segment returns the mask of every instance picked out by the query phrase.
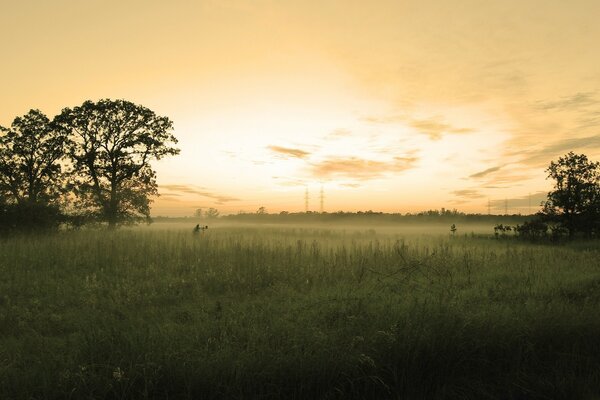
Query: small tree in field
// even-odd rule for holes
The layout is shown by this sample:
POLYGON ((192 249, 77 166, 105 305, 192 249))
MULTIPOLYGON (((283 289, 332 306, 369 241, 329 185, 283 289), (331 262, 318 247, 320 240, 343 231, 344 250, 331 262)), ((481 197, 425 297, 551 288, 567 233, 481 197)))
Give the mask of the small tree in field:
POLYGON ((542 215, 546 221, 557 223, 564 227, 568 233, 569 237, 573 237, 577 231, 589 235, 596 233, 600 230, 600 163, 591 161, 583 154, 579 155, 572 152, 550 163, 547 176, 555 181, 554 190, 548 193, 548 198, 543 206, 542 215))
POLYGON ((178 142, 172 133, 172 122, 166 117, 158 116, 148 108, 123 100, 113 100, 105 99, 97 102, 87 101, 77 107, 64 109, 60 115, 56 117, 55 122, 71 139, 68 154, 73 164, 73 191, 78 200, 79 208, 114 227, 119 224, 128 223, 149 218, 151 197, 158 195, 155 173, 150 164, 150 160, 158 160, 165 156, 178 154, 179 150, 170 145, 178 142))
POLYGON ((215 208, 210 207, 205 213, 205 217, 209 219, 214 219, 218 218, 220 214, 218 210, 215 208))

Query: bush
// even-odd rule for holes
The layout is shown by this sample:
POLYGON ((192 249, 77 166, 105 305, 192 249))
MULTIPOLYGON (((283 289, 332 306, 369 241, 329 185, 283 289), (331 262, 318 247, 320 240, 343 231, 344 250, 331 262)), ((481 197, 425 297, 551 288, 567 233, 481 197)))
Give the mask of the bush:
POLYGON ((23 202, 25 203, 7 204, 3 204, 0 208, 0 232, 14 232, 18 231, 25 232, 33 232, 55 230, 65 221, 65 217, 58 206, 38 203, 23 202))
POLYGON ((537 240, 546 237, 548 232, 548 225, 540 220, 525 221, 522 225, 517 225, 515 229, 519 237, 526 239, 533 240, 537 240))

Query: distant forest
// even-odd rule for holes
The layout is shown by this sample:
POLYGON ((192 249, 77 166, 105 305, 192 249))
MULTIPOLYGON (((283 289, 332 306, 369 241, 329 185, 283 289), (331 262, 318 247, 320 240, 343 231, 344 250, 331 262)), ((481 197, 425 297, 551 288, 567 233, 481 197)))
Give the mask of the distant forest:
POLYGON ((243 212, 221 216, 208 213, 196 212, 195 216, 185 217, 168 217, 160 216, 153 219, 157 222, 183 222, 199 220, 214 220, 219 219, 223 221, 254 223, 283 223, 287 224, 304 223, 361 223, 365 222, 381 224, 394 223, 471 223, 494 224, 498 223, 509 224, 518 224, 533 219, 535 215, 508 214, 504 215, 472 214, 461 212, 455 209, 449 210, 443 208, 439 210, 431 210, 415 213, 391 213, 377 212, 372 210, 353 212, 338 211, 334 212, 290 212, 284 211, 277 213, 268 213, 264 208, 258 212, 243 212))

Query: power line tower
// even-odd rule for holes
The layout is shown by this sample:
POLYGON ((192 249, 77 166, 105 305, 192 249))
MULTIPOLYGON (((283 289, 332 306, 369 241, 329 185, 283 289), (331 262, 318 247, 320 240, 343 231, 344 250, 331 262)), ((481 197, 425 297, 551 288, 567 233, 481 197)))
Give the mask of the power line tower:
POLYGON ((309 209, 309 194, 308 187, 306 187, 305 192, 305 212, 308 213, 309 209))
POLYGON ((324 211, 324 191, 323 186, 321 186, 320 193, 320 213, 322 214, 324 211))

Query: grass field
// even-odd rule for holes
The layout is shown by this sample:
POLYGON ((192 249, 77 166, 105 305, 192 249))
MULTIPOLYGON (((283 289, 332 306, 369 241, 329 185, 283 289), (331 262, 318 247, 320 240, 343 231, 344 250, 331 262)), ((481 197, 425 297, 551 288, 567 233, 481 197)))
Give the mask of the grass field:
POLYGON ((189 226, 152 227, 114 231, 65 232, 50 236, 5 238, 0 240, 0 399, 258 398, 338 399, 600 399, 600 247, 597 242, 543 245, 465 234, 449 237, 446 230, 403 231, 399 229, 256 227, 213 226, 203 237, 193 236, 189 226))

